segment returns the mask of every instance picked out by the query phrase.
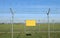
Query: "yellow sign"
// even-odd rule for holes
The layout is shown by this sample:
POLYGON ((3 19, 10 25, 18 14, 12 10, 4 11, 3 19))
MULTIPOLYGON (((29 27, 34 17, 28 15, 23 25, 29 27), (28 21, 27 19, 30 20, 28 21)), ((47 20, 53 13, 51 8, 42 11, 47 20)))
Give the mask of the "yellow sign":
POLYGON ((26 20, 26 26, 36 26, 36 20, 26 20))

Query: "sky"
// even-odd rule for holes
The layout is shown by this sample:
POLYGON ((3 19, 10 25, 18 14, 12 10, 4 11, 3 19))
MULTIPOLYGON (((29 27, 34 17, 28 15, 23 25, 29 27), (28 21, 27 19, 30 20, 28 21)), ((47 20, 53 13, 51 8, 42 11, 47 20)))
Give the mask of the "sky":
POLYGON ((24 20, 32 19, 32 20, 36 19, 34 20, 40 20, 40 22, 43 22, 41 23, 46 22, 47 22, 47 17, 46 12, 47 14, 49 7, 50 9, 50 13, 49 18, 50 16, 49 20, 50 18, 50 22, 53 22, 53 20, 56 22, 60 22, 60 0, 0 0, 0 23, 3 22, 8 22, 6 23, 11 22, 11 15, 12 17, 10 9, 11 7, 14 13, 14 22, 24 22, 24 20))

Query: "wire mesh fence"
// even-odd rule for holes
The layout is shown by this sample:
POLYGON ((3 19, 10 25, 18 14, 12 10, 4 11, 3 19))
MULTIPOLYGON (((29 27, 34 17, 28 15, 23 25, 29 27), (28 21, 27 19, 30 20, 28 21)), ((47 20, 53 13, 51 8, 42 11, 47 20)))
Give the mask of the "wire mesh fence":
MULTIPOLYGON (((60 15, 60 11, 59 11, 60 9, 59 8, 50 9, 50 12, 49 12, 49 17, 47 17, 47 13, 48 13, 49 9, 45 8, 45 9, 42 9, 42 8, 40 9, 40 8, 38 8, 39 10, 37 10, 37 8, 36 9, 35 8, 32 8, 36 10, 31 10, 31 8, 27 8, 25 11, 23 11, 24 9, 22 11, 20 11, 20 13, 18 13, 18 11, 16 11, 16 13, 14 12, 14 10, 11 9, 12 12, 14 12, 14 13, 11 14, 11 13, 0 13, 0 36, 2 38, 6 37, 6 38, 60 38, 60 21, 59 20, 60 20, 59 14, 60 15), (26 20, 36 20, 36 26, 26 26, 26 20), (27 34, 28 36, 25 35, 27 34), (27 9, 29 9, 28 11, 27 9), (22 12, 24 12, 22 13, 22 12), (12 19, 12 18, 14 18, 12 19), (29 11, 30 10, 30 11, 29 11), (14 14, 14 15, 13 14, 14 14), (29 37, 28 37, 29 36, 29 37)), ((16 10, 16 9, 15 9, 16 10)))

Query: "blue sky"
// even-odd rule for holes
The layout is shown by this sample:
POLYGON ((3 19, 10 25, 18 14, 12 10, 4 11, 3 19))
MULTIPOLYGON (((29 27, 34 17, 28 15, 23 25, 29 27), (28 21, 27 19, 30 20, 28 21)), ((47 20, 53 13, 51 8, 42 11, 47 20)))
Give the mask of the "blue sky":
POLYGON ((52 22, 53 19, 55 20, 55 22, 60 22, 59 20, 60 20, 60 0, 0 0, 0 22, 10 22, 11 19, 11 14, 9 8, 12 8, 15 15, 15 17, 14 17, 14 22, 20 22, 21 20, 26 20, 26 19, 36 19, 36 20, 41 20, 41 22, 46 22, 47 21, 47 17, 46 14, 49 8, 52 10, 50 11, 50 20, 52 22), (4 19, 5 18, 5 19, 4 19), (19 20, 20 20, 20 21, 19 20))

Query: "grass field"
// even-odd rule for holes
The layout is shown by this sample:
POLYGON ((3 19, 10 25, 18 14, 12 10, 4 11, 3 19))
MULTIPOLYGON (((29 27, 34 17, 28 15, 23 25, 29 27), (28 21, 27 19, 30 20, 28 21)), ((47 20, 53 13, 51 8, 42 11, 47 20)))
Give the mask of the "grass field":
MULTIPOLYGON (((36 26, 34 27, 26 27, 25 24, 14 24, 14 29, 13 27, 14 34, 13 32, 14 36, 12 37, 17 38, 48 38, 48 24, 36 24, 36 26), (25 35, 27 34, 32 34, 29 36, 25 35)), ((0 38, 11 38, 12 32, 11 34, 12 25, 10 24, 0 24, 0 38)), ((54 24, 50 24, 50 38, 60 38, 60 23, 56 23, 54 24)))

